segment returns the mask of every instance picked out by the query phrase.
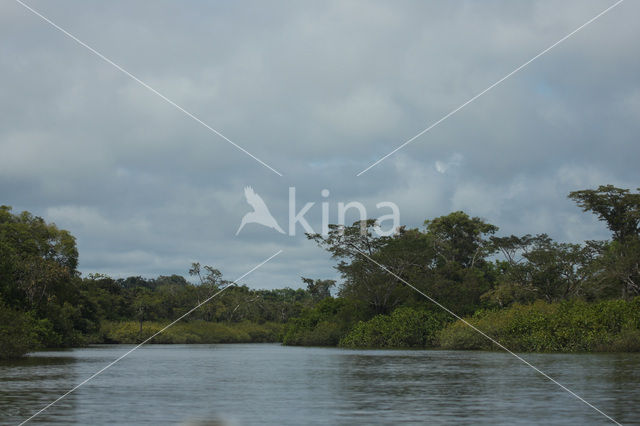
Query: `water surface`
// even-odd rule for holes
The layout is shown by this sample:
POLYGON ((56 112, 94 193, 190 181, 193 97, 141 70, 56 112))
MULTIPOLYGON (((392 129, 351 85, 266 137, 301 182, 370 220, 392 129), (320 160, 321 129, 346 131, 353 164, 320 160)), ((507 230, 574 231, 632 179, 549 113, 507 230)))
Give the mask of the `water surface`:
MULTIPOLYGON (((329 348, 301 348, 267 344, 231 345, 149 345, 141 348, 33 420, 33 424, 209 424, 211 420, 233 425, 268 424, 370 424, 374 423, 439 424, 609 424, 605 418, 507 353, 454 351, 360 351, 329 348)), ((0 364, 0 423, 17 424, 131 348, 128 344, 38 353, 20 361, 0 364)), ((640 354, 525 354, 526 359, 621 423, 640 424, 640 354)))

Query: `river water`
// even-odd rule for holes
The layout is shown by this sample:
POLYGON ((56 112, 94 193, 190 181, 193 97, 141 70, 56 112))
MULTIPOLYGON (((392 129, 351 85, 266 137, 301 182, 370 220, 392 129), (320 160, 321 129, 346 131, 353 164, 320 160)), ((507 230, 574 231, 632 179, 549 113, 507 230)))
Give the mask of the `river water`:
MULTIPOLYGON (((500 352, 355 350, 285 347, 273 344, 237 344, 233 345, 147 345, 137 350, 32 420, 32 424, 183 424, 187 425, 314 424, 423 424, 612 424, 607 418, 508 354, 500 352)), ((132 347, 125 344, 59 351, 40 352, 20 361, 0 363, 0 424, 18 424, 132 347)), ((620 423, 640 425, 640 354, 524 354, 523 357, 620 423)))

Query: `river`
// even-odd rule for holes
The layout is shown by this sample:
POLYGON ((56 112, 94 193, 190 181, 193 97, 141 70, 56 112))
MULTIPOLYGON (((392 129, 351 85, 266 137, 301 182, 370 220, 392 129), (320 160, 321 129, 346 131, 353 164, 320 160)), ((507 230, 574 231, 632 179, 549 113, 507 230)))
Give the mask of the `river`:
MULTIPOLYGON (((148 345, 139 349, 32 420, 32 424, 131 424, 240 425, 263 424, 373 424, 377 423, 434 424, 612 424, 605 417, 510 355, 502 352, 357 350, 288 347, 272 344, 237 344, 233 345, 148 345)), ((18 424, 132 347, 125 345, 102 346, 36 353, 22 360, 0 363, 0 423, 18 424)), ((524 358, 622 424, 640 424, 640 354, 523 354, 524 358)))

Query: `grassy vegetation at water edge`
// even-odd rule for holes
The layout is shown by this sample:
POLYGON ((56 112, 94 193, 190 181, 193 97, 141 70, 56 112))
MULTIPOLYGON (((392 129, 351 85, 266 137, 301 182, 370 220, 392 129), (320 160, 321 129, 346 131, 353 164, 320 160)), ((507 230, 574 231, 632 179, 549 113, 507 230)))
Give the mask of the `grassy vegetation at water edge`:
MULTIPOLYGON (((229 323, 217 323, 197 320, 195 321, 178 323, 172 326, 151 340, 149 343, 166 344, 202 344, 225 343, 256 343, 277 342, 281 341, 282 324, 274 323, 259 324, 251 322, 229 323)), ((147 339, 165 327, 167 323, 153 322, 143 322, 141 331, 139 322, 132 321, 112 322, 108 321, 102 324, 100 333, 93 343, 123 343, 128 344, 139 343, 147 339)))
MULTIPOLYGON (((538 301, 528 305, 515 305, 509 308, 495 311, 480 311, 466 320, 511 350, 518 351, 559 352, 640 352, 640 296, 629 301, 613 300, 591 303, 580 301, 569 301, 557 303, 549 303, 538 301)), ((439 347, 446 349, 498 350, 497 346, 461 321, 457 321, 442 330, 439 336, 439 347)))

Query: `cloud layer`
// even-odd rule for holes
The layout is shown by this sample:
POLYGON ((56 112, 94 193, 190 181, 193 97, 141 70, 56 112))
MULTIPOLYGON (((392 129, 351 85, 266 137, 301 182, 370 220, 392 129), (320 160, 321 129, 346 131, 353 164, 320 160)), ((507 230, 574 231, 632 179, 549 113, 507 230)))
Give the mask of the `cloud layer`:
POLYGON ((568 191, 609 183, 634 188, 640 186, 638 133, 640 129, 640 28, 635 21, 640 11, 639 3, 627 1, 362 176, 354 175, 610 5, 610 1, 504 1, 482 2, 256 2, 153 2, 112 2, 104 3, 32 1, 36 9, 284 174, 279 177, 15 3, 0 3, 0 203, 31 211, 71 231, 78 238, 81 271, 125 275, 185 274, 191 261, 214 265, 234 279, 282 247, 285 253, 244 281, 255 287, 299 286, 299 276, 335 277, 328 255, 303 238, 301 227, 294 238, 251 224, 235 237, 242 216, 249 211, 242 189, 250 185, 264 198, 274 216, 286 229, 289 185, 297 187, 298 209, 307 202, 316 202, 307 217, 316 230, 320 230, 321 202, 328 202, 331 221, 337 221, 337 202, 361 201, 375 218, 377 201, 397 202, 403 223, 417 227, 426 219, 460 209, 499 225, 502 233, 548 233, 562 241, 607 238, 606 228, 566 199, 568 191))

